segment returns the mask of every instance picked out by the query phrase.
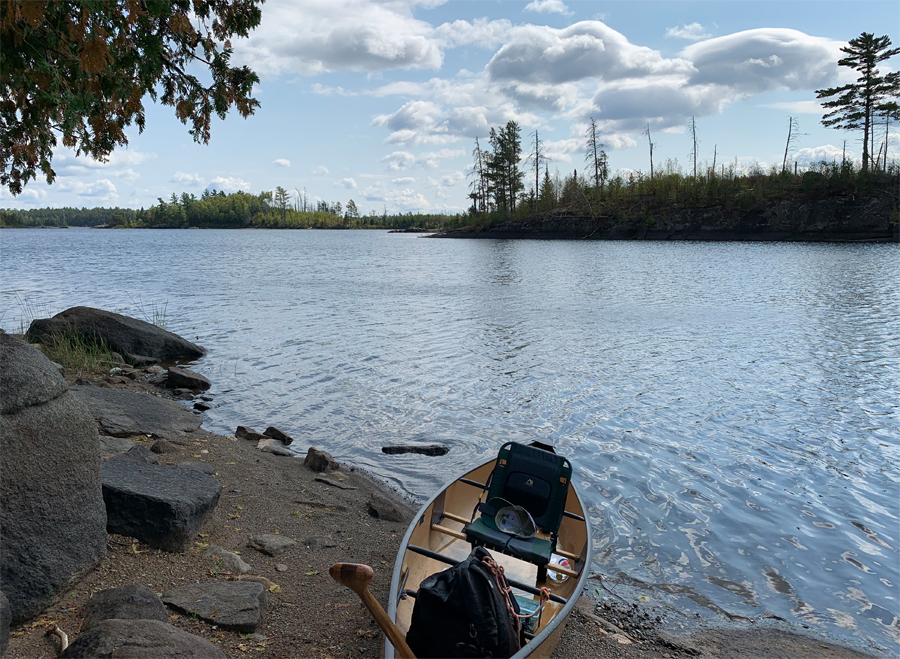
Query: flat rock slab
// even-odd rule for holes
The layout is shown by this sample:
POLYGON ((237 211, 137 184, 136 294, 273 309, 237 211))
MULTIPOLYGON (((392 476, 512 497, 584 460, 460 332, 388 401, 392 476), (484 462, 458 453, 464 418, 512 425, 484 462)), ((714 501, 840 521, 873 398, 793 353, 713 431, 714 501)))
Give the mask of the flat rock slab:
POLYGON ((104 620, 115 619, 131 620, 140 619, 155 620, 167 623, 168 613, 161 599, 145 585, 135 584, 117 588, 104 590, 94 594, 84 608, 83 613, 82 632, 92 628, 104 620))
POLYGON ((251 537, 248 543, 250 547, 254 548, 261 552, 273 557, 279 555, 289 548, 295 546, 297 542, 285 536, 273 534, 264 534, 251 537))
POLYGON ((216 558, 221 561, 221 565, 222 571, 232 574, 242 575, 251 571, 252 566, 243 561, 241 557, 237 554, 217 546, 210 546, 204 551, 204 556, 216 558))
POLYGON ((184 469, 192 469, 211 476, 215 476, 216 472, 216 468, 212 465, 207 463, 189 460, 182 460, 177 463, 176 467, 184 469))
POLYGON ((193 584, 173 589, 163 594, 163 601, 169 606, 188 615, 194 615, 206 621, 226 629, 244 633, 253 633, 264 616, 267 600, 265 588, 261 583, 249 581, 233 581, 228 582, 193 584))
POLYGON ((61 656, 61 659, 159 659, 163 657, 167 659, 230 659, 226 653, 209 641, 157 620, 133 620, 112 619, 101 622, 78 637, 61 656))
POLYGON ((409 445, 387 446, 381 448, 382 452, 386 454, 393 455, 411 453, 432 456, 443 456, 449 452, 449 447, 435 444, 436 445, 409 445))
POLYGON ((71 388, 71 392, 86 406, 99 425, 102 434, 118 437, 127 437, 139 435, 151 435, 166 439, 174 439, 188 432, 196 431, 202 425, 202 418, 175 402, 155 396, 116 389, 87 386, 76 386, 71 388))
POLYGON ((259 441, 256 448, 264 452, 268 452, 279 456, 290 457, 294 455, 292 452, 285 448, 283 443, 279 440, 267 437, 259 441))
POLYGON ((103 497, 106 504, 108 532, 136 538, 150 545, 167 551, 180 552, 188 549, 205 520, 210 516, 218 502, 222 487, 216 479, 199 471, 162 465, 154 465, 130 458, 126 455, 105 461, 101 467, 103 497))
POLYGON ((100 435, 99 439, 100 445, 100 457, 102 461, 125 453, 131 449, 135 444, 131 439, 119 437, 113 437, 105 435, 100 435))

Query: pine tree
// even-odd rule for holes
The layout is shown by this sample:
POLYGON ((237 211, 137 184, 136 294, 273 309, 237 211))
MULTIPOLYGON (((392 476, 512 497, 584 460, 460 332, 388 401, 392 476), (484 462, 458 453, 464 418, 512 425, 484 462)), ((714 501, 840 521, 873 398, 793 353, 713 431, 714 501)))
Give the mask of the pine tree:
POLYGON ((839 60, 837 64, 857 70, 860 75, 855 82, 838 87, 816 90, 817 99, 836 97, 821 104, 829 110, 822 118, 822 125, 843 130, 863 130, 863 141, 862 171, 868 171, 870 158, 870 142, 874 142, 874 121, 879 108, 887 105, 900 95, 900 72, 894 72, 881 76, 876 64, 900 53, 900 48, 890 48, 892 42, 888 36, 875 37, 872 33, 863 33, 858 37, 851 40, 847 46, 840 49, 848 56, 839 60))

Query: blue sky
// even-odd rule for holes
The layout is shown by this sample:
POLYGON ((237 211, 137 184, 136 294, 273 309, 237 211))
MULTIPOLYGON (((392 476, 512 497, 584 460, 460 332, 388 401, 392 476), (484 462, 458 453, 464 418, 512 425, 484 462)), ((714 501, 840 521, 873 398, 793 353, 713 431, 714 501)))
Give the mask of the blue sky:
MULTIPOLYGON (((743 166, 781 164, 790 116, 797 117, 802 134, 791 154, 802 166, 814 160, 840 158, 844 139, 851 154, 861 155, 859 135, 822 128, 814 90, 847 81, 850 72, 837 66, 841 46, 864 31, 887 35, 900 46, 900 4, 895 1, 702 2, 530 0, 520 1, 364 0, 266 0, 261 26, 247 39, 235 43, 235 62, 250 65, 262 77, 256 95, 262 106, 252 118, 214 119, 210 145, 196 145, 171 108, 155 105, 147 98, 147 130, 129 130, 130 144, 102 164, 60 148, 54 156, 57 183, 31 182, 17 198, 0 191, 0 207, 93 206, 147 207, 176 192, 202 193, 205 188, 258 193, 280 185, 330 202, 354 200, 362 212, 457 212, 465 210, 474 139, 486 144, 489 127, 517 120, 526 143, 537 129, 550 159, 550 173, 582 170, 586 121, 597 120, 612 170, 649 172, 647 137, 641 133, 650 125, 656 169, 675 159, 686 171, 692 146, 685 130, 692 115, 697 122, 700 160, 743 166)), ((889 147, 893 158, 900 156, 900 126, 889 147)), ((893 58, 881 70, 897 70, 900 58, 893 58)))

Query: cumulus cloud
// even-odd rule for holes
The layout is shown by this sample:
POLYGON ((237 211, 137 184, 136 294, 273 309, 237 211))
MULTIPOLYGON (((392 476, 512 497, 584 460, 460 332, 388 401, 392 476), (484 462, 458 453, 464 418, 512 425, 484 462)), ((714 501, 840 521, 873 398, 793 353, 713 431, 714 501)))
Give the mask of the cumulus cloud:
POLYGON ((26 188, 22 192, 16 199, 21 202, 30 205, 39 203, 47 197, 46 191, 41 189, 26 188))
POLYGON ((250 183, 236 177, 222 177, 220 176, 213 179, 205 188, 211 192, 219 192, 232 193, 240 191, 247 192, 251 188, 250 183))
POLYGON ((571 15, 572 13, 564 3, 560 0, 533 0, 522 10, 541 13, 558 13, 564 15, 571 15))
POLYGON ((326 176, 330 173, 327 167, 320 165, 312 170, 312 176, 326 176))
POLYGON ((426 169, 434 169, 439 167, 442 160, 457 158, 465 155, 466 151, 462 149, 450 149, 446 148, 435 152, 424 153, 417 156, 416 161, 420 166, 426 169))
POLYGON ((371 0, 287 0, 267 3, 260 26, 248 38, 235 41, 235 58, 263 75, 276 75, 288 72, 312 75, 325 72, 346 71, 371 71, 395 68, 410 69, 438 69, 443 61, 443 55, 437 41, 432 36, 432 25, 414 18, 410 2, 375 2, 371 0))
POLYGON ((587 79, 615 80, 621 78, 686 73, 691 70, 691 63, 681 58, 665 58, 657 51, 632 44, 620 33, 598 21, 583 21, 563 29, 532 25, 523 26, 515 31, 510 41, 500 48, 487 65, 486 70, 492 80, 503 82, 548 83, 555 84, 587 79))
POLYGON ((396 189, 386 188, 381 181, 365 188, 362 192, 365 197, 366 201, 382 203, 389 208, 389 212, 406 211, 425 212, 431 209, 432 205, 424 195, 411 187, 404 187, 396 189))
POLYGON ((508 19, 489 20, 484 17, 471 22, 464 20, 456 20, 451 23, 444 23, 435 28, 434 35, 444 46, 479 46, 483 48, 495 48, 507 40, 513 28, 513 24, 508 19))
POLYGON ((343 187, 347 189, 356 189, 358 186, 354 179, 349 177, 347 178, 343 178, 335 184, 343 187))
POLYGON ((409 168, 415 161, 415 156, 411 153, 403 151, 395 151, 381 159, 381 162, 386 163, 386 168, 390 171, 401 171, 409 168))
POLYGON ((101 179, 91 183, 87 183, 70 177, 57 180, 56 184, 61 190, 74 193, 79 196, 93 199, 101 201, 112 201, 118 199, 118 195, 116 187, 109 179, 101 179))
POLYGON ((132 181, 141 177, 133 168, 149 160, 156 158, 156 153, 147 153, 129 149, 122 149, 114 150, 105 161, 96 160, 87 155, 76 156, 74 151, 67 149, 54 150, 53 159, 54 169, 59 176, 79 176, 94 175, 99 171, 111 176, 120 176, 132 181))
POLYGON ((666 29, 666 37, 671 38, 679 38, 693 41, 697 41, 708 38, 711 36, 701 24, 697 22, 693 22, 679 27, 671 27, 666 29))
POLYGON ((805 34, 796 30, 781 28, 761 28, 710 39, 686 47, 680 54, 694 63, 695 71, 689 79, 690 85, 724 85, 744 94, 756 94, 782 88, 793 90, 808 90, 826 86, 837 77, 841 42, 805 34))
POLYGON ((330 87, 325 86, 320 83, 314 83, 311 87, 312 92, 315 94, 325 96, 338 96, 349 97, 358 96, 357 92, 346 90, 342 86, 330 87))
POLYGON ((819 146, 799 149, 792 157, 792 160, 803 166, 807 166, 823 162, 836 162, 840 163, 845 156, 848 161, 853 161, 855 158, 855 153, 849 149, 844 152, 842 148, 829 144, 819 146))
POLYGON ((289 168, 291 165, 290 160, 281 158, 280 158, 273 161, 273 164, 277 166, 282 167, 289 168))

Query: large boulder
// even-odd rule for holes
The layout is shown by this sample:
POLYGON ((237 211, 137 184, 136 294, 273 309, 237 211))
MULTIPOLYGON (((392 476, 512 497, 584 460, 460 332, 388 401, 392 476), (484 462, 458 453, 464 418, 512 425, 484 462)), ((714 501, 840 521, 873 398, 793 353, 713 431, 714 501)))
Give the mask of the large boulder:
POLYGON ((142 619, 131 620, 109 619, 101 622, 79 636, 60 657, 64 659, 112 659, 117 658, 140 659, 229 659, 227 654, 210 641, 181 630, 165 622, 142 619))
POLYGON ((4 655, 9 641, 11 617, 8 600, 4 593, 0 592, 0 658, 4 655))
POLYGON ((82 612, 83 621, 81 629, 82 633, 96 626, 104 620, 115 619, 140 619, 157 620, 163 622, 168 622, 168 614, 165 606, 160 598, 144 584, 134 584, 101 591, 92 596, 82 612))
POLYGON ((33 617, 50 604, 53 598, 73 580, 99 562, 106 550, 106 516, 100 481, 100 447, 95 422, 84 406, 67 389, 65 381, 48 359, 31 346, 5 334, 0 334, 0 454, 2 461, 0 472, 0 584, 9 601, 12 623, 18 623, 33 617))
POLYGON ((121 354, 130 362, 140 364, 151 360, 168 361, 197 359, 207 354, 205 349, 177 335, 150 323, 111 312, 87 307, 72 307, 48 319, 35 319, 30 326, 26 337, 33 342, 40 342, 55 334, 76 334, 86 341, 94 343, 102 341, 112 350, 121 354))
POLYGON ((188 549, 205 520, 211 515, 220 497, 222 486, 215 478, 199 471, 149 463, 136 459, 134 455, 126 454, 103 462, 101 469, 103 493, 108 518, 107 527, 109 532, 136 538, 147 544, 167 551, 182 552, 188 549))

